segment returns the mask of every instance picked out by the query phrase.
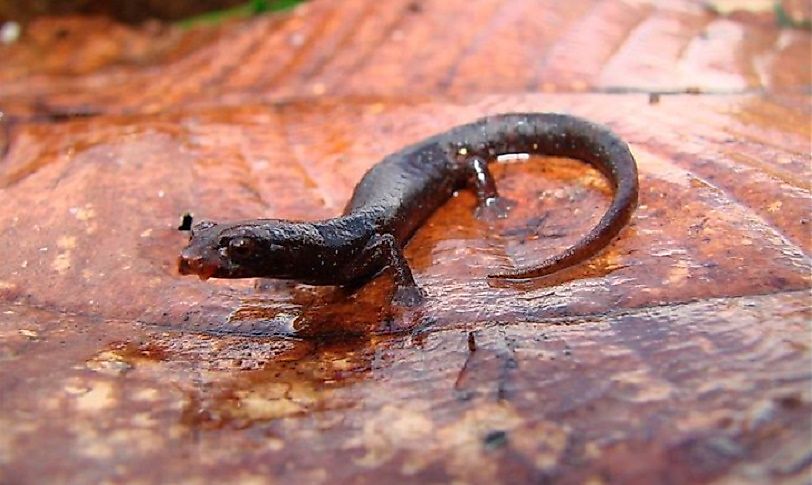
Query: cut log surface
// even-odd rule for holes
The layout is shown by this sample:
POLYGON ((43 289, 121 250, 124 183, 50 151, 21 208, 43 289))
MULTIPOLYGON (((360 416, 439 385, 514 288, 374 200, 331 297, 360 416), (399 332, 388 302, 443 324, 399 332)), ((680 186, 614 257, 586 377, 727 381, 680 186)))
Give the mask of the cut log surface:
POLYGON ((126 27, 99 18, 63 17, 35 21, 16 44, 0 47, 0 201, 0 483, 395 483, 805 483, 812 471, 812 331, 810 323, 812 37, 808 30, 778 26, 771 10, 715 13, 701 2, 478 0, 421 1, 315 0, 284 14, 189 30, 172 27, 126 27), (312 220, 338 215, 364 172, 389 152, 480 116, 513 111, 562 111, 605 124, 628 142, 640 168, 640 203, 627 229, 601 254, 560 274, 516 284, 489 283, 486 274, 538 263, 573 244, 597 222, 612 196, 607 181, 580 161, 539 156, 495 166, 498 187, 518 205, 504 221, 484 222, 473 217, 474 196, 464 190, 433 214, 405 249, 426 302, 410 310, 389 306, 392 282, 387 272, 355 292, 266 280, 201 280, 177 274, 176 260, 189 235, 177 230, 182 214, 221 221, 266 217, 312 220))

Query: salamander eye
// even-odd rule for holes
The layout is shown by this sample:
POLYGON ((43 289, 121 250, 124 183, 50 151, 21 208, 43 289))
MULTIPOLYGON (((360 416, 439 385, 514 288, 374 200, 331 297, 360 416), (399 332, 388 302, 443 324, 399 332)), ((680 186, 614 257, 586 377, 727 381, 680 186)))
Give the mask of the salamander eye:
POLYGON ((255 253, 257 248, 255 243, 252 239, 245 237, 236 237, 229 240, 228 245, 228 254, 240 257, 250 256, 255 253))

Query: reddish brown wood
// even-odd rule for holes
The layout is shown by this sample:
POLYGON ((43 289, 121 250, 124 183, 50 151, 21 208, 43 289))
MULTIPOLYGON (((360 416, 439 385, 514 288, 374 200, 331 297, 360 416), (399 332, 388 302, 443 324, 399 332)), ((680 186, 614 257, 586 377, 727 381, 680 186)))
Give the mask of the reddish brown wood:
POLYGON ((803 483, 810 470, 810 187, 809 32, 777 28, 769 14, 715 15, 698 2, 593 2, 399 1, 314 1, 288 15, 221 26, 212 31, 140 30, 76 18, 44 21, 16 46, 1 48, 0 93, 6 150, 0 169, 0 482, 205 481, 318 483, 322 482, 803 483), (593 225, 610 199, 601 175, 574 161, 538 157, 497 169, 500 192, 520 202, 508 219, 489 224, 472 218, 473 196, 464 192, 438 210, 405 252, 428 296, 425 306, 402 314, 381 304, 392 287, 385 275, 354 294, 274 282, 202 281, 177 275, 174 262, 185 237, 176 228, 184 211, 201 218, 236 219, 262 216, 313 219, 338 215, 361 174, 385 154, 454 125, 504 111, 565 111, 607 124, 629 142, 640 166, 640 205, 628 230, 603 254, 562 274, 521 285, 489 286, 484 276, 495 269, 538 262, 575 241, 593 225), (47 33, 67 21, 72 34, 52 40, 47 33), (111 38, 106 55, 93 39, 111 38), (70 56, 41 54, 50 46, 70 56))

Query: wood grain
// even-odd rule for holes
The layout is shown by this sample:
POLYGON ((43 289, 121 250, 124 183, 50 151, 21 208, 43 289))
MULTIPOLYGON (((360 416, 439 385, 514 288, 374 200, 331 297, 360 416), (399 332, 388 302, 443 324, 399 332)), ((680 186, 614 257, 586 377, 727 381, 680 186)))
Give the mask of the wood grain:
POLYGON ((428 1, 316 0, 288 13, 189 31, 126 27, 102 20, 71 17, 39 20, 16 45, 0 47, 0 109, 3 123, 0 179, 0 482, 294 483, 804 483, 811 467, 810 320, 810 32, 777 26, 771 12, 714 13, 701 2, 596 1, 544 2, 525 0, 428 1), (604 253, 557 276, 518 285, 493 286, 483 277, 490 271, 535 263, 573 243, 595 223, 611 196, 601 175, 576 161, 543 157, 497 166, 497 184, 518 206, 506 220, 490 224, 472 218, 474 197, 463 191, 436 212, 405 251, 428 298, 424 306, 406 313, 382 305, 392 286, 386 274, 355 293, 268 281, 202 281, 177 275, 175 259, 186 238, 176 227, 185 211, 200 219, 281 218, 316 219, 338 215, 361 174, 383 156, 419 139, 487 114, 510 111, 552 111, 576 114, 607 125, 628 141, 640 167, 640 205, 629 227, 604 253))

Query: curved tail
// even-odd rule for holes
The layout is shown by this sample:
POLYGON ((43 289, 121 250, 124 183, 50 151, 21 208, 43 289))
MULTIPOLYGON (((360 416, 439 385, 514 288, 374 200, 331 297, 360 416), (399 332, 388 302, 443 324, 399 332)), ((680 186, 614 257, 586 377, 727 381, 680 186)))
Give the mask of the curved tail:
POLYGON ((526 279, 548 275, 585 260, 609 244, 628 222, 637 204, 638 196, 638 180, 636 163, 627 145, 618 137, 608 129, 579 118, 563 115, 543 114, 544 119, 542 125, 549 127, 548 135, 553 131, 567 142, 551 144, 545 143, 539 144, 534 153, 573 158, 588 162, 602 172, 610 181, 615 189, 613 199, 605 214, 594 228, 574 245, 565 251, 549 258, 537 265, 488 275, 489 278, 502 279, 526 279))

